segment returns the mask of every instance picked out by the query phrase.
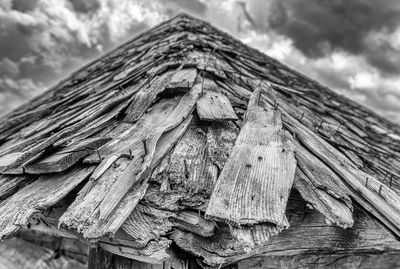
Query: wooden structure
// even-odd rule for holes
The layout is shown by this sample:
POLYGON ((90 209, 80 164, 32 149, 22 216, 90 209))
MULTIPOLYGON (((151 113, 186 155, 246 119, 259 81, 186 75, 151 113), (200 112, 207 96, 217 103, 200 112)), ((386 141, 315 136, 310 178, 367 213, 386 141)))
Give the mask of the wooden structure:
POLYGON ((138 36, 75 72, 55 86, 4 117, 0 121, 0 238, 5 240, 0 246, 0 260, 10 251, 19 255, 44 260, 49 268, 63 268, 59 263, 87 263, 90 268, 258 268, 337 267, 392 268, 400 265, 400 127, 321 85, 315 81, 245 45, 203 21, 184 15, 180 15, 138 36), (44 234, 55 236, 59 252, 55 251, 50 239, 43 244, 44 234), (42 245, 36 249, 31 244, 42 245))

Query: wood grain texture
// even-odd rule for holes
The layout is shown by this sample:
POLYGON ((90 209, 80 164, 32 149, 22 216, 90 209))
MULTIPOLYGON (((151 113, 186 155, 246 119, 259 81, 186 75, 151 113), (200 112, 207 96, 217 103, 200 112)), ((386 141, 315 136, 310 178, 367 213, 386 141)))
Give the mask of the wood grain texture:
MULTIPOLYGON (((111 166, 103 175, 96 180, 91 180, 81 191, 77 198, 60 219, 60 224, 71 229, 75 229, 86 238, 100 238, 106 235, 115 233, 129 216, 135 207, 146 192, 148 184, 147 178, 143 178, 141 182, 136 181, 137 184, 121 193, 115 193, 110 191, 120 188, 120 175, 129 169, 135 171, 141 167, 128 168, 135 165, 132 161, 127 158, 121 158, 116 161, 116 165, 111 166), (104 202, 106 197, 114 194, 113 201, 120 200, 116 205, 104 202), (112 212, 107 215, 100 215, 103 209, 107 212, 112 212)), ((154 152, 150 170, 154 169, 175 144, 183 135, 191 120, 191 115, 184 121, 171 131, 165 133, 159 140, 156 148, 154 152)), ((123 180, 133 180, 127 177, 123 180)), ((131 184, 131 181, 126 184, 131 184)))
MULTIPOLYGON (((356 208, 354 212, 354 224, 352 229, 344 229, 327 223, 323 214, 307 208, 305 203, 296 191, 292 191, 286 210, 286 215, 290 224, 290 228, 269 239, 269 243, 250 249, 246 238, 231 235, 230 228, 220 225, 214 236, 209 238, 202 237, 178 230, 174 230, 172 238, 177 245, 183 249, 192 253, 197 257, 201 257, 203 263, 207 266, 217 267, 235 263, 242 260, 249 264, 254 260, 265 260, 265 262, 274 257, 283 261, 297 257, 306 257, 317 252, 323 254, 328 258, 336 254, 338 258, 356 255, 360 255, 364 253, 396 252, 400 251, 400 244, 392 234, 369 215, 356 208)), ((246 235, 242 229, 241 235, 246 235)), ((253 241, 257 242, 257 236, 253 241)), ((299 264, 300 267, 306 264, 299 264)))
POLYGON ((103 137, 105 138, 95 138, 85 139, 55 152, 52 154, 44 156, 25 166, 25 172, 29 174, 41 174, 46 173, 61 172, 69 168, 79 161, 79 160, 92 153, 98 148, 103 145, 107 142, 111 140, 111 138, 103 137))
POLYGON ((93 168, 84 168, 78 167, 71 170, 58 174, 42 176, 35 181, 21 189, 11 197, 0 203, 0 238, 2 239, 14 233, 22 226, 26 225, 32 215, 53 205, 59 201, 83 181, 88 178, 93 170, 93 168))
POLYGON ((325 215, 328 221, 334 223, 339 226, 347 229, 353 225, 352 213, 353 207, 350 198, 350 193, 339 177, 317 158, 305 149, 300 143, 296 142, 296 157, 298 166, 296 172, 296 178, 293 186, 299 191, 304 199, 309 202, 319 211, 325 215))
POLYGON ((174 74, 169 82, 167 86, 167 88, 172 89, 178 89, 182 88, 185 89, 190 89, 193 85, 195 81, 197 74, 197 69, 195 68, 187 68, 179 71, 174 74))
POLYGON ((206 216, 215 219, 229 223, 235 226, 246 225, 269 222, 281 227, 287 227, 284 214, 287 200, 293 182, 296 163, 293 152, 294 148, 293 140, 287 132, 283 130, 279 111, 265 111, 258 103, 260 92, 255 91, 250 99, 245 121, 231 154, 221 173, 207 208, 206 216))
POLYGON ((394 233, 400 236, 400 197, 396 193, 386 186, 382 184, 372 176, 360 170, 344 155, 337 150, 314 133, 310 131, 290 116, 287 116, 288 128, 294 133, 296 133, 300 140, 311 152, 317 156, 342 179, 343 183, 347 185, 353 198, 377 218, 381 221, 394 233))
POLYGON ((170 71, 166 72, 153 80, 149 83, 148 87, 144 87, 137 93, 136 93, 127 110, 126 115, 124 119, 125 122, 135 122, 140 119, 140 118, 147 109, 155 99, 157 95, 163 91, 167 86, 170 81, 175 74, 180 71, 182 66, 175 71, 170 71))
POLYGON ((232 106, 228 98, 217 89, 217 86, 214 81, 209 79, 205 78, 201 96, 197 102, 196 106, 197 112, 201 120, 210 121, 217 121, 236 120, 238 119, 232 106))

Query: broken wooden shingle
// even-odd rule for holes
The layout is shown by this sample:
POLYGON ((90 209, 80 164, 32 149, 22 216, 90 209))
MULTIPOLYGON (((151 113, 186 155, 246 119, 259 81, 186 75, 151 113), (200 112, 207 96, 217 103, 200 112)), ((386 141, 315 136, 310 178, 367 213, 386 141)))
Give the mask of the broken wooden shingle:
POLYGON ((296 165, 296 161, 294 157, 294 144, 290 134, 282 129, 282 124, 279 111, 266 111, 258 105, 261 90, 257 90, 253 94, 249 102, 244 123, 231 154, 220 175, 207 208, 206 217, 226 222, 238 227, 242 225, 252 225, 260 223, 271 223, 281 227, 287 226, 284 220, 284 214, 289 193, 293 182, 296 165))
POLYGON ((206 78, 204 78, 204 82, 202 84, 202 94, 197 102, 196 106, 197 112, 201 120, 210 121, 217 121, 236 120, 238 119, 234 110, 228 98, 217 89, 217 86, 214 81, 206 78))

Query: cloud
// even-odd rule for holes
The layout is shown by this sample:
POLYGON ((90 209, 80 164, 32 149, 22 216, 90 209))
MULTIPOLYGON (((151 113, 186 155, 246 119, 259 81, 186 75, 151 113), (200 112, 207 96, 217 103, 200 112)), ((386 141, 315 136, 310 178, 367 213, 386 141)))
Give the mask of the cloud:
POLYGON ((385 38, 397 32, 400 21, 400 2, 396 0, 371 1, 367 0, 289 0, 283 1, 277 0, 271 1, 251 0, 243 4, 253 27, 262 32, 272 30, 291 39, 295 47, 308 57, 313 58, 325 57, 335 51, 344 51, 352 54, 365 56, 369 63, 384 73, 394 74, 400 71, 399 58, 400 47, 391 47, 385 38))

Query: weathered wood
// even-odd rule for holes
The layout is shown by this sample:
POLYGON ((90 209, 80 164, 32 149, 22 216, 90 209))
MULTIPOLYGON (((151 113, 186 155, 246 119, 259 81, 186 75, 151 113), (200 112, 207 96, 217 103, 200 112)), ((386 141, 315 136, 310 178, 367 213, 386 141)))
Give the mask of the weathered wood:
POLYGON ((352 162, 345 156, 314 133, 309 130, 296 120, 287 114, 286 116, 288 127, 312 153, 319 158, 342 179, 351 191, 351 196, 359 203, 377 218, 385 224, 395 234, 400 235, 400 197, 388 187, 382 184, 372 176, 356 168, 352 162))
POLYGON ((248 241, 230 236, 229 227, 219 226, 218 230, 213 237, 205 238, 179 230, 174 230, 172 238, 178 246, 198 257, 202 257, 202 262, 206 265, 215 267, 228 265, 247 258, 246 264, 255 259, 268 261, 270 257, 279 257, 282 261, 296 257, 306 257, 312 253, 323 253, 328 257, 334 253, 344 257, 366 253, 395 252, 400 251, 400 244, 394 236, 369 215, 355 208, 354 225, 352 229, 345 229, 326 223, 325 216, 317 211, 310 211, 297 193, 292 191, 287 207, 286 214, 290 223, 290 228, 269 239, 268 244, 250 250, 246 244, 248 241))
POLYGON ((178 89, 183 88, 190 89, 193 85, 195 81, 197 74, 197 69, 195 68, 186 68, 188 69, 183 69, 174 74, 169 82, 167 86, 168 89, 178 89))
POLYGON ((5 199, 17 192, 17 191, 36 179, 36 176, 14 176, 0 175, 0 201, 5 199))
POLYGON ((125 116, 124 121, 129 122, 136 122, 143 114, 151 104, 159 93, 161 93, 167 86, 172 77, 180 70, 181 66, 175 71, 169 71, 161 75, 150 82, 148 87, 144 87, 137 93, 135 95, 128 108, 125 116))
POLYGON ((248 225, 267 222, 282 227, 287 227, 287 222, 284 215, 287 199, 293 182, 296 164, 293 152, 294 148, 293 140, 287 132, 283 131, 279 111, 266 111, 258 105, 260 91, 256 91, 250 99, 245 121, 231 154, 219 178, 207 208, 206 216, 215 219, 229 223, 235 226, 248 225))
POLYGON ((296 178, 293 186, 298 190, 304 199, 309 202, 319 211, 325 215, 328 221, 334 223, 339 226, 345 228, 351 227, 353 223, 352 214, 353 207, 349 196, 350 193, 337 175, 326 166, 316 157, 307 151, 300 143, 296 142, 296 157, 298 166, 296 173, 296 178))
MULTIPOLYGON (((132 189, 124 190, 125 195, 118 193, 112 193, 113 196, 117 194, 120 201, 117 207, 103 202, 105 197, 109 196, 114 185, 118 188, 120 183, 118 178, 120 174, 125 172, 126 168, 132 165, 130 160, 126 158, 121 158, 116 161, 116 165, 107 170, 99 179, 90 181, 81 191, 79 196, 63 215, 60 219, 60 224, 64 225, 70 229, 75 229, 86 238, 100 238, 109 234, 114 234, 128 217, 141 198, 143 197, 147 189, 148 184, 146 178, 139 184, 135 185, 132 189), (112 212, 109 216, 100 218, 100 213, 102 209, 100 205, 106 207, 105 211, 112 212)), ((190 116, 177 127, 163 135, 158 142, 150 168, 150 170, 154 169, 180 138, 184 133, 191 120, 190 116)))
POLYGON ((67 269, 71 268, 82 269, 87 268, 84 264, 70 258, 64 257, 65 256, 56 257, 56 253, 50 249, 43 247, 41 247, 21 239, 13 238, 0 243, 0 268, 5 269, 15 268, 34 269, 40 268, 47 269, 67 269))
POLYGON ((22 226, 26 225, 33 214, 49 207, 55 204, 59 201, 83 181, 88 178, 93 170, 93 168, 81 167, 77 167, 73 169, 59 174, 41 176, 35 181, 21 189, 11 197, 0 203, 0 240, 14 233, 22 226))
POLYGON ((237 120, 238 119, 232 106, 228 98, 217 89, 217 86, 214 81, 213 81, 204 77, 204 81, 202 85, 202 94, 197 102, 196 106, 197 112, 201 120, 210 121, 216 121, 237 120))
POLYGON ((46 173, 61 172, 67 169, 72 166, 79 161, 79 160, 92 153, 98 148, 107 142, 111 140, 111 138, 88 138, 90 139, 85 139, 51 154, 52 155, 46 155, 25 166, 25 172, 31 174, 41 174, 46 173))

